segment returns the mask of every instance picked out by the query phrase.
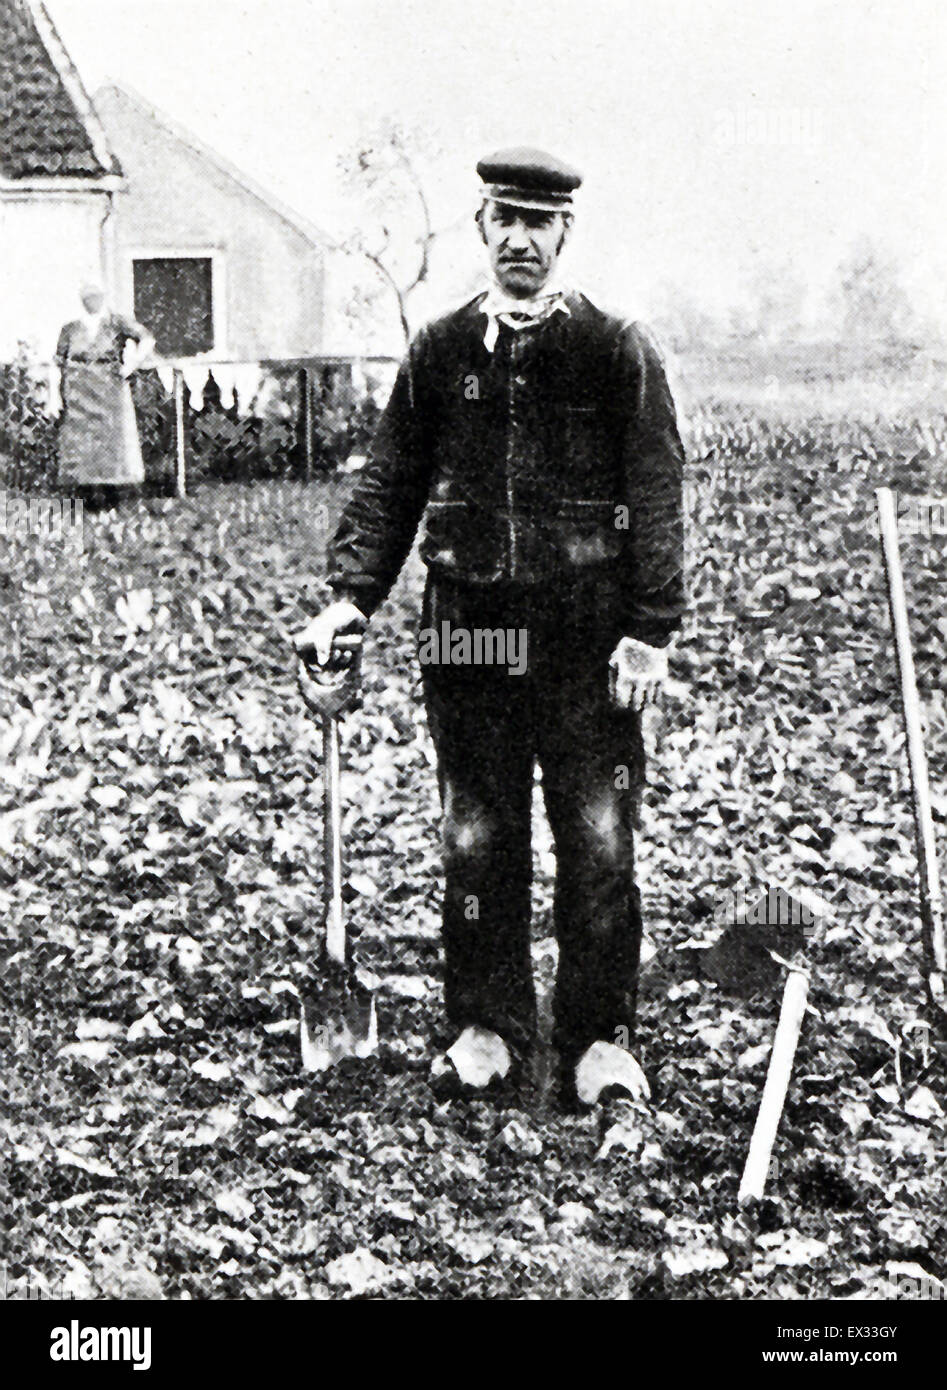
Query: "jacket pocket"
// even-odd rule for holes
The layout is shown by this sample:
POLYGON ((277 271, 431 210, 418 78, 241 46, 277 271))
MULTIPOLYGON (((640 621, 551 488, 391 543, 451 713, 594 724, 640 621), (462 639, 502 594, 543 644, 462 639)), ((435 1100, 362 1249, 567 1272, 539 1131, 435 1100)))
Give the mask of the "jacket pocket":
POLYGON ((501 573, 502 559, 498 549, 498 529, 495 516, 491 511, 464 500, 429 501, 424 514, 420 546, 421 559, 429 566, 455 573, 468 579, 479 581, 497 579, 501 573))
POLYGON ((600 563, 615 559, 621 554, 623 547, 623 533, 616 524, 618 517, 615 504, 605 499, 561 501, 551 524, 553 539, 561 561, 570 566, 582 566, 600 563))

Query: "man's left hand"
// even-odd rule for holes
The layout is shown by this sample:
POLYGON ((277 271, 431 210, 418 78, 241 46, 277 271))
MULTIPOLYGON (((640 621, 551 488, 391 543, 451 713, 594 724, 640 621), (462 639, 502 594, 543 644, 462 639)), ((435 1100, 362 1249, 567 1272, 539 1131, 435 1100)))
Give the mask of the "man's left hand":
POLYGON ((668 661, 666 649, 655 648, 629 637, 623 637, 609 660, 609 678, 611 698, 619 708, 631 708, 641 711, 648 703, 657 703, 668 679, 668 661))

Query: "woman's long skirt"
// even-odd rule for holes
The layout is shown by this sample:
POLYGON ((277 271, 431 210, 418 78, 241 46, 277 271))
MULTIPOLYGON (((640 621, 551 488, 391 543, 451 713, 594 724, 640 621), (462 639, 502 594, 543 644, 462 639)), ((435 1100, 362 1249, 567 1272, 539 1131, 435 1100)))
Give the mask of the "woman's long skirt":
POLYGON ((91 486, 141 484, 144 480, 144 468, 133 402, 129 385, 116 371, 104 365, 71 362, 66 365, 63 383, 64 407, 58 442, 58 465, 60 485, 91 486))

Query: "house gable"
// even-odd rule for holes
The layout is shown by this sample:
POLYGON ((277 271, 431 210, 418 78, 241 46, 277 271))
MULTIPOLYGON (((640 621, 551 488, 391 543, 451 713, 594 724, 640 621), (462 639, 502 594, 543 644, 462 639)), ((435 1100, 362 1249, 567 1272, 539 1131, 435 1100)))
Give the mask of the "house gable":
POLYGON ((49 16, 39 0, 0 0, 0 174, 5 180, 60 179, 99 180, 121 174, 90 101, 49 16))
POLYGON ((323 231, 256 182, 241 169, 202 141, 193 133, 124 83, 109 81, 96 92, 95 104, 114 143, 128 142, 131 133, 137 131, 140 137, 150 131, 149 142, 157 140, 176 152, 175 158, 185 159, 200 170, 200 177, 209 180, 256 204, 263 215, 278 220, 315 248, 323 251, 335 245, 323 231))
POLYGON ((125 171, 126 188, 115 201, 114 234, 117 304, 154 327, 167 355, 188 357, 204 353, 247 361, 308 356, 320 351, 323 337, 324 240, 317 228, 255 184, 245 173, 127 88, 111 82, 96 93, 96 108, 125 171))

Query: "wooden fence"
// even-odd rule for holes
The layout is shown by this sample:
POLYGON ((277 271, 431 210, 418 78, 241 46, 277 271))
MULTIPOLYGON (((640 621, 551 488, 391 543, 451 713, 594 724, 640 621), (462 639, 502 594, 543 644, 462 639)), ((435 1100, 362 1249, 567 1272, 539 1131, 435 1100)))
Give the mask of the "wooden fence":
MULTIPOLYGON (((323 356, 287 359, 269 359, 253 364, 262 378, 284 383, 279 399, 284 411, 281 422, 291 434, 297 473, 306 479, 343 461, 327 444, 325 424, 332 411, 347 423, 342 427, 343 449, 346 437, 353 446, 366 444, 373 414, 370 410, 361 430, 351 428, 370 401, 378 411, 377 394, 386 394, 398 360, 390 356, 323 356), (295 388, 290 394, 285 390, 286 377, 294 378, 295 388), (291 419, 284 413, 292 396, 291 419)), ((173 375, 175 492, 181 497, 186 494, 193 422, 197 415, 214 410, 232 422, 260 419, 252 413, 241 415, 238 386, 233 385, 231 405, 224 407, 219 378, 235 370, 246 370, 247 363, 221 361, 205 363, 170 362, 173 375), (193 409, 192 400, 195 373, 203 374, 206 367, 200 412, 193 409)))
MULTIPOLYGON (((249 362, 230 361, 160 361, 133 377, 133 393, 149 481, 164 490, 186 495, 189 479, 206 475, 226 480, 289 475, 304 479, 335 468, 353 453, 362 453, 389 391, 398 360, 387 356, 323 356, 249 362)), ((0 480, 8 486, 38 492, 55 486, 57 423, 46 413, 46 365, 22 361, 0 367, 0 480)))

